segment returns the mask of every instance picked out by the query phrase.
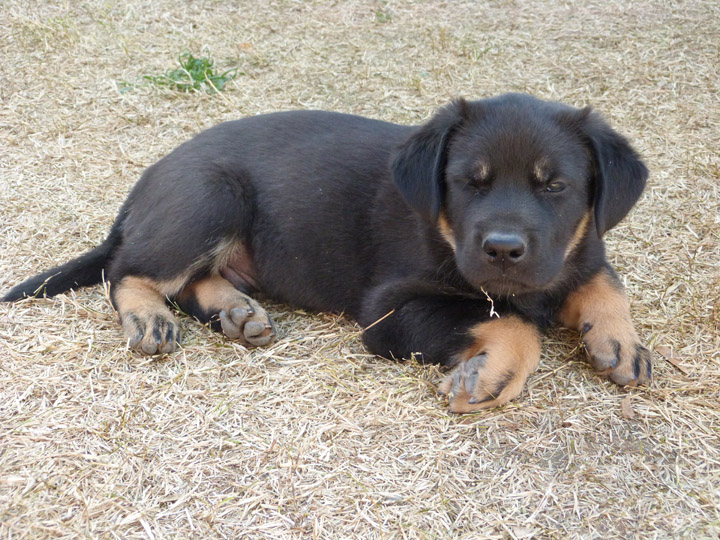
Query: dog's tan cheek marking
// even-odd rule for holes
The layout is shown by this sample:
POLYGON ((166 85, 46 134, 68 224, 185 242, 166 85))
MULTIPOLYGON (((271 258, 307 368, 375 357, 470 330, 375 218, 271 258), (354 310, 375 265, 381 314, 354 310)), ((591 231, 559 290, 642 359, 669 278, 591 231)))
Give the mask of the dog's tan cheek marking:
POLYGON ((438 391, 450 396, 450 411, 458 413, 466 413, 503 404, 519 395, 529 375, 537 368, 540 359, 541 347, 540 334, 535 326, 514 316, 506 316, 476 325, 469 332, 475 342, 463 352, 461 364, 442 381, 438 391))
POLYGON ((456 241, 454 233, 448 222, 446 217, 444 214, 440 214, 437 221, 437 226, 439 231, 442 236, 448 243, 455 252, 456 250, 456 241))
POLYGON ((587 231, 588 224, 590 220, 591 213, 588 211, 583 217, 578 225, 572 238, 567 247, 564 255, 564 259, 567 259, 570 255, 578 246, 585 235, 587 231))

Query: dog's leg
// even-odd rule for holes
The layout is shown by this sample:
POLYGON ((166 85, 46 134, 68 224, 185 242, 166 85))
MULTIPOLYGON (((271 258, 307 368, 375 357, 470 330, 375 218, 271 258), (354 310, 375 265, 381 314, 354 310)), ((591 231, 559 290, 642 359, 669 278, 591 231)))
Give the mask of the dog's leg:
POLYGON ((449 396, 451 411, 461 413, 498 406, 505 403, 519 395, 529 374, 537 368, 540 358, 540 333, 536 325, 497 306, 501 311, 501 318, 491 318, 488 304, 484 301, 456 295, 430 294, 427 288, 421 296, 412 294, 422 291, 420 287, 409 287, 397 294, 400 287, 383 287, 369 299, 362 323, 370 324, 362 336, 366 345, 373 353, 386 357, 405 358, 415 355, 422 361, 436 363, 455 369, 441 382, 439 391, 449 396), (384 311, 386 316, 373 325, 371 315, 376 316, 384 311))
POLYGON ((168 353, 174 351, 179 340, 179 327, 176 320, 166 305, 166 295, 174 289, 173 284, 157 282, 148 278, 133 276, 126 276, 116 285, 111 285, 111 296, 112 302, 119 315, 123 331, 130 347, 149 355, 160 353, 168 353))
POLYGON ((276 335, 274 324, 264 309, 253 299, 236 288, 227 280, 218 274, 213 274, 193 282, 185 287, 175 298, 182 310, 204 323, 210 322, 214 329, 221 330, 228 338, 238 339, 247 345, 258 346, 263 346, 272 342, 276 335))
POLYGON ((499 406, 518 396, 530 374, 535 371, 539 363, 541 350, 540 335, 536 327, 516 316, 511 315, 476 324, 468 331, 472 339, 472 343, 455 356, 461 361, 452 372, 444 378, 438 389, 440 393, 448 396, 451 412, 466 413, 481 409, 499 406))
POLYGON ((566 300, 558 317, 559 322, 564 326, 581 331, 591 361, 596 370, 603 372, 612 380, 621 385, 631 385, 647 383, 652 377, 650 352, 642 345, 631 320, 629 302, 617 278, 608 269, 603 269, 588 282, 571 293, 566 300))

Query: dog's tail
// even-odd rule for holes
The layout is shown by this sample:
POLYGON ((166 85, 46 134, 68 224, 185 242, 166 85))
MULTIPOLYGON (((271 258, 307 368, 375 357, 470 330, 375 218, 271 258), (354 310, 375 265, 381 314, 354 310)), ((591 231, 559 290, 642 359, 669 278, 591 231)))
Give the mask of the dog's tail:
POLYGON ((0 299, 4 302, 12 302, 26 297, 53 296, 71 289, 97 284, 103 279, 103 272, 107 267, 122 238, 121 228, 119 219, 113 226, 108 236, 100 245, 86 253, 62 265, 48 270, 28 279, 14 287, 0 299))

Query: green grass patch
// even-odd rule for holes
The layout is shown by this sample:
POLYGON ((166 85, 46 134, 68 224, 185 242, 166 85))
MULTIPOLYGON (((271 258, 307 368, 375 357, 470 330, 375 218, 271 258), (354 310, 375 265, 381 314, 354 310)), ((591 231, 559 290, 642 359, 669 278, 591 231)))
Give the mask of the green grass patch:
POLYGON ((382 9, 378 9, 375 13, 375 21, 381 24, 388 23, 392 21, 392 16, 390 12, 382 9))
MULTIPOLYGON (((227 82, 235 79, 237 75, 242 74, 237 67, 225 71, 221 73, 216 73, 214 60, 208 57, 197 57, 186 51, 178 57, 179 68, 160 75, 144 75, 140 78, 146 83, 158 87, 162 87, 181 92, 201 92, 212 94, 223 90, 227 82)), ((125 93, 137 85, 130 83, 123 82, 118 85, 121 93, 125 93)))

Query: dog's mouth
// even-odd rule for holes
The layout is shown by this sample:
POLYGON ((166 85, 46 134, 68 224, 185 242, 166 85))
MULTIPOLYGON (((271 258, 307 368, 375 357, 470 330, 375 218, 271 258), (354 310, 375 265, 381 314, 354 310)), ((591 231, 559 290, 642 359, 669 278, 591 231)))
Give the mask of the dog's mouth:
MULTIPOLYGON (((507 298, 536 293, 547 293, 553 290, 555 286, 562 282, 565 272, 561 269, 557 272, 535 273, 528 277, 520 275, 514 275, 502 274, 490 277, 484 274, 483 279, 477 281, 475 286, 489 294, 502 298, 507 298)), ((544 267, 549 270, 548 266, 544 267)))
POLYGON ((533 283, 529 283, 505 277, 503 278, 483 281, 480 285, 480 290, 492 296, 505 297, 510 297, 542 291, 546 287, 533 283))

